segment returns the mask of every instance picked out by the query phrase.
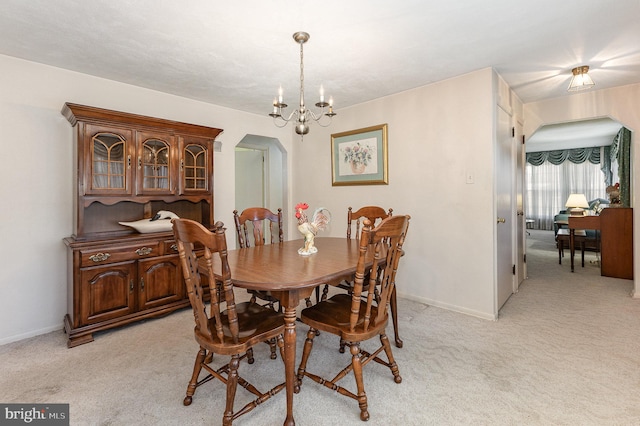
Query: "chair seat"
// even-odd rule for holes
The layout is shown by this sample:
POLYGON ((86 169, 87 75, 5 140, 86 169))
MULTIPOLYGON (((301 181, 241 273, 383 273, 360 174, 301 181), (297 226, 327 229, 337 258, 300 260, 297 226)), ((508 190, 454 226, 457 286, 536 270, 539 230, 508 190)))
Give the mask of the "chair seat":
MULTIPOLYGON (((204 336, 200 336, 196 330, 196 339, 200 345, 220 354, 229 354, 243 351, 243 347, 250 347, 262 341, 266 341, 284 332, 284 315, 267 307, 258 304, 254 302, 244 302, 236 305, 237 318, 239 331, 238 334, 238 342, 234 342, 229 326, 227 311, 221 312, 221 321, 223 326, 224 342, 220 344, 218 341, 212 342, 204 336)), ((215 326, 216 320, 213 315, 209 320, 209 328, 215 336, 215 326)))
POLYGON ((354 332, 350 331, 350 316, 351 312, 352 296, 348 294, 337 294, 326 300, 322 301, 311 307, 302 310, 301 315, 301 321, 317 330, 324 331, 340 336, 344 340, 353 342, 366 340, 379 333, 380 329, 384 329, 388 321, 388 316, 384 316, 384 319, 379 324, 375 324, 375 318, 377 315, 377 306, 371 306, 371 322, 366 333, 363 332, 364 317, 366 312, 366 305, 361 303, 359 315, 354 332))

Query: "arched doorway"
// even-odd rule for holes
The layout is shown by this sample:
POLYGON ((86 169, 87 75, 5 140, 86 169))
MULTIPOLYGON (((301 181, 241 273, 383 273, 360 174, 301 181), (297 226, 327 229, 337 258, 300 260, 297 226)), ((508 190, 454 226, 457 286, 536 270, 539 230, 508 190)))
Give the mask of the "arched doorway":
MULTIPOLYGON (((282 208, 284 218, 288 217, 287 168, 287 153, 278 139, 255 135, 247 135, 235 146, 235 208, 240 211, 248 207, 259 206, 267 208, 275 212, 278 208, 282 208)), ((286 225, 288 221, 284 220, 284 231, 287 236, 286 225)))

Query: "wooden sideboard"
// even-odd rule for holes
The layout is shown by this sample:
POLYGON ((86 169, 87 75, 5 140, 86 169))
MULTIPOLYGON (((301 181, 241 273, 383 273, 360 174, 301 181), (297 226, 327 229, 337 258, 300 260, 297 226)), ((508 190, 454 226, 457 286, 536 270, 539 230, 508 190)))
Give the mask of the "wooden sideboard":
POLYGON ((185 293, 176 245, 170 227, 162 232, 140 233, 119 223, 152 218, 159 210, 169 210, 182 217, 198 221, 207 227, 213 227, 213 140, 223 130, 208 127, 66 103, 61 112, 75 129, 73 142, 76 159, 74 166, 74 234, 64 240, 68 250, 68 279, 67 314, 64 319, 64 329, 68 336, 67 346, 71 347, 93 341, 93 333, 144 319, 166 314, 190 305, 185 293))
POLYGON ((600 231, 601 271, 602 276, 627 279, 633 279, 634 275, 633 266, 633 208, 611 208, 606 208, 597 216, 569 216, 569 229, 592 229, 600 231))

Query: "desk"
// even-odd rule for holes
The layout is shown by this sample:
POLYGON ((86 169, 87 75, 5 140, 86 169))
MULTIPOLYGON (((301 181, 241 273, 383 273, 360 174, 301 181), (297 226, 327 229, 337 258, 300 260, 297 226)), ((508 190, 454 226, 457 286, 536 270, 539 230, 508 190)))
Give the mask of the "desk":
MULTIPOLYGON (((296 378, 295 371, 296 343, 296 309, 300 301, 310 296, 316 286, 327 284, 336 284, 342 279, 349 278, 355 274, 359 251, 359 241, 355 239, 320 237, 314 240, 319 253, 309 256, 300 256, 297 251, 303 244, 303 240, 295 240, 272 244, 228 251, 228 261, 234 286, 247 289, 269 291, 279 299, 284 310, 285 324, 284 338, 287 414, 284 426, 296 424, 293 417, 293 397, 296 378)), ((214 257, 214 271, 220 271, 219 258, 214 257)), ((200 268, 200 272, 206 274, 206 268, 200 268)))
POLYGON ((599 216, 570 216, 568 220, 572 237, 570 242, 573 272, 573 254, 574 250, 573 233, 575 229, 587 229, 600 230, 601 275, 617 278, 633 279, 633 212, 631 208, 611 207, 603 209, 599 216))

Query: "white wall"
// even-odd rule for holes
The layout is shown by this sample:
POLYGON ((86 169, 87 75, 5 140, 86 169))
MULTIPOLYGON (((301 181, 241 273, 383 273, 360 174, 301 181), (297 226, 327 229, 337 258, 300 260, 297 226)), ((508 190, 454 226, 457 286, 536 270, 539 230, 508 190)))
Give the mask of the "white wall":
POLYGON ((261 135, 278 139, 288 151, 292 142, 290 130, 275 128, 270 118, 241 112, 120 83, 0 55, 0 92, 1 166, 0 173, 2 207, 0 211, 0 234, 4 238, 0 248, 0 344, 6 343, 61 328, 66 308, 66 252, 62 239, 72 234, 72 187, 73 175, 72 128, 60 112, 65 101, 225 129, 217 139, 223 142, 222 151, 215 154, 215 188, 214 206, 216 218, 233 227, 232 213, 235 202, 233 179, 234 173, 234 146, 247 134, 261 135))
MULTIPOLYGON (((324 235, 345 236, 347 208, 375 205, 394 209, 394 214, 408 214, 412 217, 398 280, 398 290, 400 295, 431 304, 486 318, 494 318, 494 226, 493 175, 494 142, 493 113, 495 106, 492 69, 484 70, 376 100, 350 108, 337 109, 338 114, 327 129, 314 124, 303 142, 293 142, 293 193, 295 202, 307 202, 312 210, 319 206, 327 207, 333 214, 332 226, 324 235), (389 185, 331 187, 331 134, 377 125, 388 123, 389 185), (466 173, 470 169, 475 175, 475 184, 466 184, 466 173)), ((289 224, 295 232, 294 222, 289 224)))
MULTIPOLYGON (((303 200, 313 208, 323 205, 333 212, 333 224, 323 235, 340 236, 345 235, 347 208, 374 204, 393 208, 396 214, 411 214, 412 218, 399 280, 399 294, 434 305, 490 319, 494 319, 494 181, 493 176, 495 88, 492 69, 486 69, 349 108, 339 109, 332 125, 326 129, 314 124, 302 143, 289 126, 278 130, 269 117, 263 117, 0 55, 0 67, 3 78, 0 82, 0 124, 3 150, 1 230, 4 240, 0 253, 4 266, 0 271, 0 344, 62 328, 62 319, 66 311, 66 253, 62 239, 71 234, 72 214, 72 128, 59 112, 65 101, 221 128, 222 151, 215 155, 215 218, 231 225, 235 199, 233 178, 235 174, 234 148, 247 133, 278 139, 288 153, 285 166, 289 183, 288 208, 303 200), (330 134, 384 123, 389 125, 389 185, 332 187, 330 134), (473 170, 474 184, 466 184, 466 171, 473 170)), ((288 215, 289 238, 299 238, 292 214, 288 215)))
POLYGON ((637 144, 639 140, 638 135, 640 131, 640 83, 621 87, 586 92, 544 101, 526 104, 524 108, 525 126, 525 134, 528 139, 541 125, 605 117, 611 118, 619 122, 632 131, 631 146, 632 166, 631 164, 632 181, 631 205, 634 209, 634 236, 633 240, 634 248, 634 297, 640 297, 639 291, 640 251, 640 209, 637 204, 638 196, 640 189, 640 174, 635 172, 636 168, 640 165, 640 150, 637 144))

